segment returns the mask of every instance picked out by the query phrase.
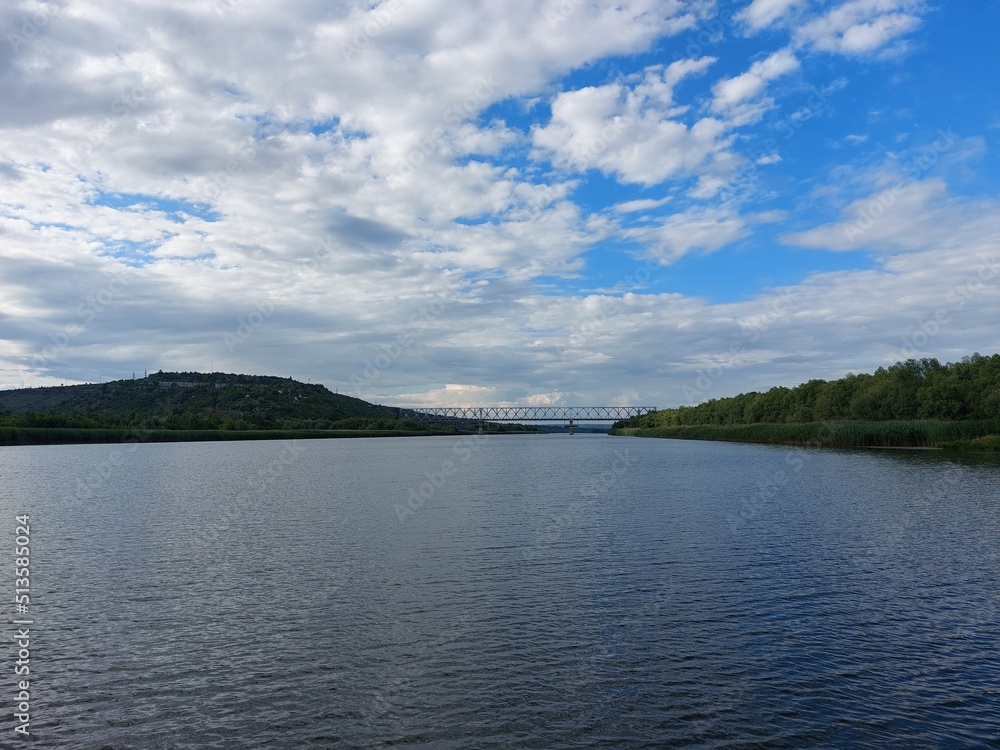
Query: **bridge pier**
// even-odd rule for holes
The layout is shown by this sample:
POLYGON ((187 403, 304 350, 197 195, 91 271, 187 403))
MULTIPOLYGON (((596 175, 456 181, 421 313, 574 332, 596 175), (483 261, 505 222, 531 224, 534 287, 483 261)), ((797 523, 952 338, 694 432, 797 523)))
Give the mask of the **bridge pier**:
POLYGON ((568 423, 568 432, 569 436, 574 434, 574 420, 569 418, 568 423))

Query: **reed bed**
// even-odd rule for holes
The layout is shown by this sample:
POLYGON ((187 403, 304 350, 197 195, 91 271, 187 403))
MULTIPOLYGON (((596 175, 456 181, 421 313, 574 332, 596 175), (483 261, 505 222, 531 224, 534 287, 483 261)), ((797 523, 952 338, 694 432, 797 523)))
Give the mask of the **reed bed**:
POLYGON ((707 425, 620 429, 612 432, 618 435, 668 438, 843 447, 964 447, 976 440, 980 450, 997 450, 991 446, 1000 443, 1000 422, 992 420, 967 421, 913 420, 909 421, 857 421, 785 424, 707 425), (986 440, 991 435, 995 440, 986 440))
POLYGON ((46 428, 0 427, 0 446, 29 445, 158 442, 224 441, 231 440, 277 440, 431 435, 436 434, 453 434, 426 430, 419 431, 399 430, 251 430, 244 431, 222 430, 141 430, 102 428, 46 428))

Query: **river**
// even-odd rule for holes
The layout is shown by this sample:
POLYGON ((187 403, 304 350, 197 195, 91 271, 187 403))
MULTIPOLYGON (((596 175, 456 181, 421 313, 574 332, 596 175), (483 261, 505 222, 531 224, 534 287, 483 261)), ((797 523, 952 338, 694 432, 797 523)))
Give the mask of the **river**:
POLYGON ((0 448, 0 581, 6 590, 0 692, 2 746, 14 739, 16 618, 31 618, 30 733, 39 746, 93 748, 655 748, 984 747, 1000 744, 1000 592, 1000 460, 984 456, 959 459, 936 452, 822 450, 576 434, 0 448), (13 610, 15 516, 30 514, 30 605, 21 616, 13 610))

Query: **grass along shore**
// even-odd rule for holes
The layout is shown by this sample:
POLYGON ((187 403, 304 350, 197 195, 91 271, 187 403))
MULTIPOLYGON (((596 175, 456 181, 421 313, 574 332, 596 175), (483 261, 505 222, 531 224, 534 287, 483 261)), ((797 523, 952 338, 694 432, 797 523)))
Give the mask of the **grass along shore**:
POLYGON ((932 448, 995 451, 1000 450, 1000 421, 989 420, 948 421, 944 420, 911 420, 907 421, 847 421, 833 422, 727 425, 696 425, 614 429, 611 435, 704 440, 833 447, 932 448))
POLYGON ((465 434, 447 431, 421 430, 417 431, 364 429, 334 430, 172 430, 165 429, 145 430, 118 428, 55 428, 33 427, 0 427, 0 446, 78 444, 216 441, 316 439, 381 437, 402 437, 465 434))

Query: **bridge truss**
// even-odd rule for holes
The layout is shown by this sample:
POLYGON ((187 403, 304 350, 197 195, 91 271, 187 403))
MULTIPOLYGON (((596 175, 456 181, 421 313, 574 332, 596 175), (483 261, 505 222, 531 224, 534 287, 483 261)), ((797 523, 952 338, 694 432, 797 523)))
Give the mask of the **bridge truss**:
POLYGON ((474 421, 479 423, 480 433, 485 422, 552 422, 567 421, 572 435, 574 422, 606 421, 615 422, 655 411, 655 407, 629 406, 486 406, 484 407, 440 407, 415 409, 399 408, 400 416, 413 418, 426 421, 447 421, 451 420, 474 421))

